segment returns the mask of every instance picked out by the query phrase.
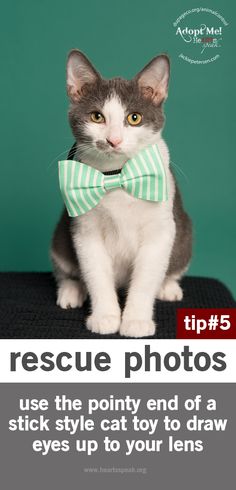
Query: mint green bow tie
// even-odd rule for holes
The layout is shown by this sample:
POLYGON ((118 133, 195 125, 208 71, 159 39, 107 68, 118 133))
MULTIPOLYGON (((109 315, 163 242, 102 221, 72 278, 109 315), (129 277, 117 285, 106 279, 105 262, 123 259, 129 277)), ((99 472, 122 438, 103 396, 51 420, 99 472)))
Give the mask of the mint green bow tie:
POLYGON ((74 217, 82 215, 98 205, 100 201, 107 192, 120 188, 126 191, 134 197, 140 199, 157 202, 165 201, 168 199, 166 174, 157 144, 146 147, 141 151, 125 163, 120 173, 113 175, 105 175, 99 171, 83 163, 72 160, 59 161, 59 178, 60 188, 69 216, 74 217))

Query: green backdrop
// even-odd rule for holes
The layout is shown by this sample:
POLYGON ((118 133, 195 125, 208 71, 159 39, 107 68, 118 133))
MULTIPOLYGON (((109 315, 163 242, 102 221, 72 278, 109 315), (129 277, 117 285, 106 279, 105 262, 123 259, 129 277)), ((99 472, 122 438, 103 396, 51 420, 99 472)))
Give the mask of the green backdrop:
POLYGON ((1 147, 1 239, 0 270, 48 271, 50 264, 48 251, 51 236, 62 206, 57 179, 57 159, 65 156, 73 141, 67 121, 67 109, 68 103, 65 90, 65 62, 68 51, 75 46, 84 51, 106 77, 118 76, 131 77, 159 52, 168 52, 171 58, 172 68, 169 96, 166 106, 167 120, 164 135, 170 148, 172 161, 181 168, 184 175, 177 173, 187 209, 194 222, 194 254, 189 274, 215 277, 222 280, 236 293, 236 264, 235 257, 236 243, 235 220, 235 112, 232 107, 235 90, 235 26, 230 26, 236 9, 233 1, 207 1, 205 6, 221 13, 230 24, 224 31, 224 37, 218 61, 204 65, 192 65, 179 58, 180 44, 172 24, 175 19, 186 10, 198 6, 196 0, 174 2, 169 0, 121 1, 110 0, 90 1, 70 0, 64 1, 30 0, 4 2, 1 9, 2 22, 1 29, 1 147))

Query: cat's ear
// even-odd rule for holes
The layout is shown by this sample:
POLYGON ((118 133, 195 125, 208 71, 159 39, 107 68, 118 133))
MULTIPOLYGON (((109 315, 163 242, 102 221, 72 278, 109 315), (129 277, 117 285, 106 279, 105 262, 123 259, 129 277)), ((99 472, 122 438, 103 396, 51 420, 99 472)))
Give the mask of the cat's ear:
POLYGON ((144 97, 151 99, 154 103, 158 105, 162 103, 167 97, 168 93, 168 86, 170 71, 170 62, 168 56, 163 54, 156 57, 149 63, 144 67, 142 71, 137 74, 135 78, 137 81, 141 91, 144 97))
POLYGON ((67 64, 67 92, 70 98, 75 102, 79 100, 81 96, 86 94, 86 88, 90 85, 95 83, 100 77, 99 73, 95 69, 85 55, 80 51, 74 48, 69 54, 67 64))

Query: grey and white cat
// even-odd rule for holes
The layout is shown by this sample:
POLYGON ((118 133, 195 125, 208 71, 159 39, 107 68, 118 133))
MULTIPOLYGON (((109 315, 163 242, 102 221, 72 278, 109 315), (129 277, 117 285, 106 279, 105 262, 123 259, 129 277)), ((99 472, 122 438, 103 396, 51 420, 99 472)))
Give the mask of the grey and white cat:
POLYGON ((67 68, 67 89, 71 102, 69 113, 69 121, 77 144, 75 158, 103 172, 121 169, 126 161, 147 145, 157 143, 167 174, 169 193, 168 201, 156 203, 136 199, 120 188, 107 193, 96 208, 77 218, 69 218, 64 210, 54 234, 51 253, 57 282, 57 304, 63 308, 81 307, 88 293, 91 299, 92 311, 87 320, 87 327, 93 332, 104 334, 112 334, 119 331, 121 335, 129 337, 140 337, 154 335, 155 325, 152 318, 155 298, 171 301, 182 300, 183 293, 178 281, 187 269, 191 256, 192 241, 191 222, 183 208, 180 194, 169 165, 169 154, 167 146, 162 137, 162 129, 164 124, 163 103, 167 96, 169 73, 169 58, 165 55, 157 56, 140 72, 131 80, 116 78, 109 80, 103 79, 82 52, 74 50, 69 53, 67 68), (118 287, 125 287, 127 291, 127 301, 122 313, 116 296, 118 287))

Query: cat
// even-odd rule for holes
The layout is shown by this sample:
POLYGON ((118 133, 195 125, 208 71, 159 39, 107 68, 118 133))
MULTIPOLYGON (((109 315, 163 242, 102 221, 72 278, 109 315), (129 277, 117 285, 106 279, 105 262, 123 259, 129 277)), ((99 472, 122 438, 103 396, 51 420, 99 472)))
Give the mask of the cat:
POLYGON ((81 51, 74 49, 69 54, 67 64, 67 92, 71 102, 69 110, 69 122, 76 141, 75 159, 83 162, 103 172, 120 170, 126 161, 148 145, 157 144, 161 155, 167 176, 169 194, 166 202, 155 202, 145 201, 131 196, 125 190, 117 189, 107 193, 96 207, 85 214, 75 218, 69 218, 65 209, 53 235, 51 254, 57 286, 57 304, 62 308, 82 307, 88 293, 91 300, 91 313, 87 320, 87 328, 96 333, 103 334, 113 334, 117 332, 126 337, 142 337, 153 336, 156 328, 153 318, 153 306, 156 298, 167 301, 177 301, 182 299, 183 294, 179 281, 188 268, 192 251, 192 227, 190 219, 184 210, 180 193, 169 165, 169 152, 166 144, 162 137, 164 122, 163 104, 167 96, 170 70, 170 62, 168 56, 163 54, 155 57, 131 80, 116 78, 104 80, 85 55, 81 51), (124 286, 127 290, 126 305, 121 313, 116 290, 124 286))

